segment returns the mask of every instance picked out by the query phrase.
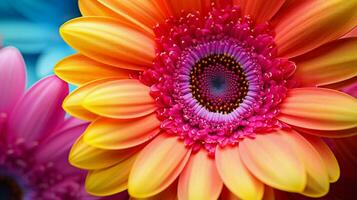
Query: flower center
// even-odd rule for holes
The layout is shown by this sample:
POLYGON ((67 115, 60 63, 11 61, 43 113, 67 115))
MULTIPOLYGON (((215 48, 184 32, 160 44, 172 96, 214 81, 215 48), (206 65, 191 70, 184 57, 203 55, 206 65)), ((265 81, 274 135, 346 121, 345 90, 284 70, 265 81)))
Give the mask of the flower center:
POLYGON ((248 91, 248 83, 246 79, 246 76, 240 64, 231 56, 223 54, 213 54, 202 58, 197 62, 194 65, 190 73, 190 89, 193 96, 197 101, 201 105, 211 112, 221 113, 225 114, 230 113, 238 107, 243 101, 248 91))
POLYGON ((21 200, 23 199, 24 193, 22 188, 17 182, 15 179, 9 176, 4 175, 0 175, 0 199, 4 199, 21 200))
POLYGON ((267 23, 255 25, 251 22, 250 18, 241 14, 239 7, 228 7, 224 9, 213 9, 206 14, 195 12, 184 13, 178 18, 172 17, 154 28, 157 43, 156 56, 153 66, 145 71, 140 76, 140 80, 145 84, 151 87, 151 95, 156 100, 158 108, 157 116, 161 123, 161 127, 166 133, 176 135, 195 151, 204 148, 208 151, 209 155, 213 155, 217 145, 237 145, 243 137, 252 137, 259 132, 266 131, 283 126, 275 117, 279 111, 277 106, 285 96, 287 89, 287 81, 292 71, 291 63, 285 59, 277 58, 276 46, 274 42, 274 34, 267 23))

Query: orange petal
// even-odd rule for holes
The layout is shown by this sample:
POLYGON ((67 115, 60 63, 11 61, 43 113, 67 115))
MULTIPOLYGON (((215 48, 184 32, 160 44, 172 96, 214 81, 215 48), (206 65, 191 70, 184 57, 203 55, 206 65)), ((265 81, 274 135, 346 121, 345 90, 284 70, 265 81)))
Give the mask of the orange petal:
POLYGON ((156 195, 151 197, 145 198, 130 198, 130 200, 178 200, 177 195, 177 181, 175 181, 175 182, 168 187, 168 188, 156 195))
POLYGON ((219 200, 242 200, 236 196, 225 187, 223 187, 219 200))
POLYGON ((87 57, 80 54, 75 54, 64 59, 55 65, 54 70, 57 76, 69 83, 76 85, 81 85, 99 79, 115 77, 119 79, 125 79, 129 78, 129 74, 135 72, 130 70, 122 69, 104 64, 93 60, 87 57))
POLYGON ((286 99, 280 104, 280 114, 276 117, 280 120, 288 124, 309 129, 326 130, 337 130, 353 128, 357 126, 357 99, 341 92, 329 89, 321 88, 296 88, 288 91, 286 99))
POLYGON ((319 153, 326 167, 328 174, 330 183, 331 182, 336 182, 338 179, 340 175, 340 169, 336 158, 331 150, 325 142, 321 139, 317 137, 311 136, 305 136, 305 137, 319 153))
POLYGON ((190 157, 190 159, 182 173, 179 178, 178 189, 178 200, 196 200, 200 199, 211 200, 216 200, 219 196, 221 192, 223 185, 222 181, 218 173, 215 162, 214 158, 209 158, 207 152, 203 150, 201 150, 190 157))
POLYGON ((293 128, 299 131, 299 132, 308 134, 322 137, 333 138, 341 138, 355 136, 357 135, 357 128, 348 129, 342 130, 328 130, 330 131, 324 130, 319 130, 307 129, 299 127, 295 127, 293 128))
POLYGON ((198 11, 202 13, 203 13, 207 12, 210 6, 211 1, 209 0, 197 0, 191 1, 193 0, 183 0, 177 1, 179 0, 167 0, 167 2, 174 16, 180 16, 182 13, 182 11, 198 11))
POLYGON ((101 4, 115 13, 119 16, 119 19, 124 19, 140 27, 147 32, 151 32, 152 34, 152 29, 156 24, 164 22, 166 18, 165 12, 159 7, 155 5, 152 1, 142 0, 134 0, 136 1, 128 0, 113 1, 111 0, 98 0, 101 4))
POLYGON ((309 143, 306 139, 296 132, 292 130, 280 130, 282 136, 286 138, 286 143, 290 145, 299 157, 304 163, 307 174, 307 184, 303 192, 300 192, 306 196, 315 197, 320 197, 325 195, 329 190, 329 185, 328 172, 326 168, 325 164, 317 150, 309 143))
POLYGON ((83 54, 95 60, 109 65, 116 66, 121 68, 137 70, 142 70, 152 65, 152 61, 155 55, 155 44, 153 39, 127 26, 119 21, 112 18, 104 17, 80 17, 66 22, 60 29, 61 37, 71 46, 83 54))
POLYGON ((91 82, 80 87, 75 90, 66 97, 64 101, 62 107, 63 105, 64 110, 74 117, 90 121, 96 120, 95 119, 99 116, 89 111, 87 109, 83 107, 83 101, 86 96, 93 91, 101 84, 115 80, 117 80, 113 78, 108 78, 110 79, 103 79, 91 82))
POLYGON ((90 171, 86 178, 85 186, 88 193, 93 195, 100 196, 107 196, 115 194, 123 191, 127 189, 127 183, 130 171, 137 156, 135 155, 111 167, 103 169, 90 171))
POLYGON ((140 152, 136 161, 130 173, 128 187, 129 194, 136 198, 144 198, 156 195, 167 188, 176 179, 183 169, 189 158, 191 150, 187 149, 183 143, 178 141, 178 137, 172 137, 165 133, 163 133, 156 138, 151 142, 140 152))
POLYGON ((331 42, 316 49, 308 53, 298 57, 293 61, 297 64, 297 69, 294 75, 295 79, 297 79, 302 86, 318 86, 330 84, 346 80, 355 76, 357 76, 357 54, 354 52, 357 52, 357 38, 346 38, 331 42))
POLYGON ((216 154, 215 158, 218 171, 226 187, 233 193, 237 196, 242 199, 252 199, 250 200, 258 199, 262 199, 264 191, 264 184, 255 178, 242 163, 239 153, 239 147, 228 147, 223 148, 216 148, 216 154))
POLYGON ((139 150, 135 148, 120 150, 105 150, 94 147, 87 144, 83 141, 83 137, 80 137, 72 147, 69 157, 69 162, 74 166, 80 168, 89 170, 106 168, 118 163, 126 159, 139 150))
POLYGON ((252 16, 253 20, 258 24, 268 21, 274 16, 283 4, 284 4, 285 0, 272 0, 268 1, 262 0, 240 0, 239 4, 240 4, 244 15, 248 15, 252 16))
POLYGON ((93 122, 87 129, 84 134, 84 138, 85 142, 98 148, 107 149, 124 149, 136 146, 145 142, 151 139, 157 135, 160 131, 160 122, 157 118, 155 113, 139 118, 127 120, 117 120, 111 119, 101 118, 93 122))
POLYGON ((275 194, 274 189, 266 185, 265 184, 264 193, 263 200, 275 200, 276 198, 275 199, 275 194))
POLYGON ((304 164, 299 158, 299 156, 286 141, 281 131, 264 134, 257 134, 255 139, 245 138, 239 145, 240 155, 244 164, 253 175, 266 184, 275 188, 291 192, 302 192, 305 188, 307 179, 304 164))
POLYGON ((356 26, 357 22, 357 0, 351 0, 347 1, 343 0, 311 0, 309 1, 295 1, 286 9, 282 12, 279 12, 277 17, 275 18, 276 24, 275 28, 276 34, 276 42, 278 46, 278 52, 281 57, 292 57, 300 55, 313 49, 323 44, 336 39, 340 37, 356 26))
POLYGON ((140 117, 150 114, 156 110, 156 105, 154 99, 149 95, 150 88, 146 86, 139 81, 134 79, 124 79, 122 80, 116 80, 100 84, 94 89, 96 90, 90 92, 85 98, 82 105, 87 109, 92 112, 104 117, 122 119, 128 119, 140 117))

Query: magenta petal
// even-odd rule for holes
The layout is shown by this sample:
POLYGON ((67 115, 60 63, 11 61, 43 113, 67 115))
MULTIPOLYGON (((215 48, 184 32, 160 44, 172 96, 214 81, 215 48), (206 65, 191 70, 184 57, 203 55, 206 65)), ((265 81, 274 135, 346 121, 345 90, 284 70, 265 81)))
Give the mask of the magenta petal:
POLYGON ((357 82, 356 82, 352 84, 347 86, 341 90, 344 92, 351 95, 351 96, 355 96, 353 97, 357 98, 357 82))
POLYGON ((22 95, 25 89, 26 83, 26 73, 25 64, 22 56, 20 52, 16 48, 12 47, 7 47, 0 50, 0 113, 3 112, 9 114, 18 100, 22 95))
POLYGON ((54 133, 54 134, 47 138, 40 144, 39 148, 36 153, 36 157, 39 162, 45 163, 52 162, 56 164, 57 166, 61 166, 61 171, 64 172, 64 171, 69 172, 74 170, 77 171, 79 170, 69 165, 68 160, 68 155, 71 147, 79 136, 83 133, 88 125, 88 123, 72 118, 64 123, 66 127, 60 128, 59 132, 54 133))
POLYGON ((10 116, 8 129, 10 134, 8 136, 10 140, 17 139, 24 139, 27 145, 31 145, 39 141, 50 133, 53 132, 58 125, 63 122, 65 113, 61 106, 63 100, 68 93, 68 85, 64 82, 55 76, 50 76, 39 81, 24 95, 16 105, 10 116))

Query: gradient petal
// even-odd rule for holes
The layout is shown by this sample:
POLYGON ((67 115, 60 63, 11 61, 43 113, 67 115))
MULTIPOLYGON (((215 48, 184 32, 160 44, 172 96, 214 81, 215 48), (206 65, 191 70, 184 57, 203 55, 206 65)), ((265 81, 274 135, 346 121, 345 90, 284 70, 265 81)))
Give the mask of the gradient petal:
POLYGON ((292 57, 300 55, 309 51, 323 44, 336 39, 342 36, 356 26, 357 22, 357 0, 343 1, 345 0, 312 0, 310 1, 296 1, 290 4, 289 7, 282 12, 279 12, 275 20, 276 42, 278 46, 278 52, 281 57, 292 57))
POLYGON ((61 167, 61 171, 64 172, 67 167, 73 173, 78 173, 78 170, 74 168, 69 165, 67 156, 70 151, 71 147, 79 136, 82 134, 88 125, 88 123, 78 120, 78 122, 73 122, 69 125, 57 132, 56 132, 45 139, 41 144, 35 154, 36 159, 41 163, 45 163, 52 162, 61 167))
POLYGON ((98 0, 101 4, 115 13, 119 16, 119 19, 124 19, 134 24, 139 27, 146 32, 154 36, 152 29, 154 26, 165 21, 166 17, 164 12, 157 6, 152 1, 142 0, 131 1, 133 0, 110 1, 112 0, 98 0))
POLYGON ((324 163, 328 173, 329 178, 329 182, 336 182, 340 176, 340 170, 339 165, 336 158, 333 153, 329 146, 321 139, 317 137, 311 136, 304 136, 312 145, 318 152, 320 155, 324 163))
POLYGON ((98 148, 107 149, 124 149, 136 146, 145 142, 146 142, 156 136, 160 131, 160 122, 157 118, 155 113, 143 117, 127 120, 117 120, 111 119, 101 118, 93 122, 88 128, 84 134, 84 138, 85 142, 98 148))
POLYGON ((191 156, 187 164, 181 174, 179 178, 178 189, 178 200, 194 200, 201 199, 210 200, 214 200, 218 198, 221 192, 223 185, 223 183, 218 173, 215 162, 214 158, 209 158, 207 152, 201 150, 195 154, 191 156))
POLYGON ((84 120, 93 121, 99 116, 97 115, 83 107, 83 102, 86 96, 97 89, 96 88, 101 84, 117 80, 117 78, 108 78, 106 79, 102 79, 91 82, 82 86, 75 90, 67 96, 63 103, 63 108, 64 108, 66 112, 73 116, 84 120))
POLYGON ((286 141, 281 130, 266 134, 257 134, 255 139, 250 139, 246 138, 239 144, 240 155, 243 162, 250 172, 261 181, 268 185, 278 189, 293 192, 302 192, 306 185, 307 179, 304 164, 294 150, 286 141))
POLYGON ((85 108, 94 113, 104 117, 120 119, 128 119, 141 117, 149 114, 153 112, 157 109, 154 99, 150 95, 150 88, 139 81, 134 79, 125 79, 121 80, 117 80, 105 82, 97 85, 95 89, 91 91, 84 99, 82 104, 85 108))
POLYGON ((240 4, 244 15, 250 15, 257 24, 259 24, 268 21, 277 13, 280 8, 285 2, 285 0, 273 0, 269 1, 261 0, 239 0, 239 6, 240 4))
POLYGON ((137 70, 142 70, 152 65, 152 61, 155 55, 155 45, 153 39, 135 30, 128 27, 119 21, 112 18, 104 17, 81 17, 69 21, 62 25, 60 32, 62 37, 69 45, 83 54, 95 60, 103 63, 121 68, 137 70))
POLYGON ((9 120, 9 131, 12 135, 10 137, 19 139, 20 138, 24 139, 28 145, 32 145, 32 143, 42 139, 41 137, 45 136, 55 130, 58 125, 63 122, 65 113, 61 106, 63 100, 68 93, 68 85, 64 82, 55 76, 51 76, 36 83, 23 97, 14 108, 9 120))
POLYGON ((90 170, 106 168, 114 165, 126 159, 134 154, 139 149, 134 148, 119 150, 105 150, 94 147, 89 145, 84 142, 83 137, 80 137, 73 146, 69 154, 69 161, 73 166, 84 169, 90 170))
POLYGON ((135 72, 133 71, 119 68, 111 66, 98 62, 80 54, 76 54, 66 58, 61 61, 55 66, 54 70, 57 76, 66 81, 72 84, 76 85, 80 85, 96 80, 106 78, 111 78, 115 77, 119 79, 125 79, 129 78, 129 74, 135 72))
POLYGON ((88 193, 93 195, 100 196, 106 196, 115 194, 123 191, 127 189, 127 183, 130 171, 136 158, 136 154, 111 167, 103 169, 90 171, 89 172, 86 178, 85 186, 88 193))
POLYGON ((357 126, 357 99, 338 91, 322 88, 296 88, 288 91, 286 99, 280 104, 280 114, 276 117, 280 120, 288 124, 295 126, 309 129, 326 130, 339 130, 353 128, 357 126))
POLYGON ((349 137, 357 135, 357 128, 354 128, 342 130, 318 130, 308 129, 299 127, 295 127, 293 128, 299 131, 299 132, 316 136, 330 138, 342 138, 349 137))
POLYGON ((178 141, 177 137, 170 137, 165 133, 160 135, 151 142, 140 152, 136 161, 130 173, 128 187, 129 194, 136 198, 146 198, 157 194, 166 189, 176 179, 183 169, 190 156, 191 150, 186 148, 184 144, 178 141))
POLYGON ((169 8, 174 16, 180 16, 182 13, 182 11, 186 12, 191 11, 200 11, 198 12, 203 13, 207 12, 210 6, 211 2, 210 0, 194 0, 196 1, 188 0, 179 0, 181 1, 173 0, 168 0, 167 3, 169 7, 169 8))
POLYGON ((357 76, 357 54, 354 52, 357 52, 357 38, 346 38, 331 42, 316 49, 308 53, 293 59, 297 66, 297 69, 293 77, 299 81, 300 86, 318 86, 330 84, 346 80, 355 76, 357 76))
POLYGON ((264 184, 255 178, 244 165, 240 158, 239 151, 239 147, 234 147, 226 146, 228 147, 221 148, 217 147, 216 152, 216 156, 215 156, 217 168, 220 175, 226 187, 233 193, 238 197, 242 199, 249 199, 253 200, 258 199, 262 199, 264 191, 264 184))
POLYGON ((0 89, 2 96, 0 99, 0 113, 4 112, 7 115, 9 115, 17 101, 20 99, 24 92, 26 84, 26 73, 25 64, 22 56, 20 52, 15 48, 11 47, 7 47, 0 50, 0 82, 1 80, 0 89))
POLYGON ((286 143, 290 145, 299 157, 304 163, 307 174, 307 184, 303 192, 300 193, 310 197, 319 197, 323 196, 327 194, 329 190, 329 185, 328 172, 326 168, 325 164, 317 150, 309 143, 306 139, 296 132, 292 130, 280 130, 282 136, 286 138, 286 143))

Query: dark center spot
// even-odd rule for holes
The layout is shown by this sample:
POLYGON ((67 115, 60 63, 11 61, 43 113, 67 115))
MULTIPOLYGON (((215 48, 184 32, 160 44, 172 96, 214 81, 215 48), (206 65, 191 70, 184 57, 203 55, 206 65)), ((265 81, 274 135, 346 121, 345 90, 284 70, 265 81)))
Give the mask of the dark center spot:
POLYGON ((201 105, 210 111, 225 114, 227 114, 235 110, 243 101, 248 92, 248 82, 244 71, 241 65, 231 56, 224 54, 212 54, 201 59, 195 63, 190 73, 190 87, 192 95, 199 103, 201 105))
POLYGON ((4 175, 0 175, 0 199, 3 200, 22 200, 24 195, 22 187, 18 184, 16 180, 12 177, 4 175))

